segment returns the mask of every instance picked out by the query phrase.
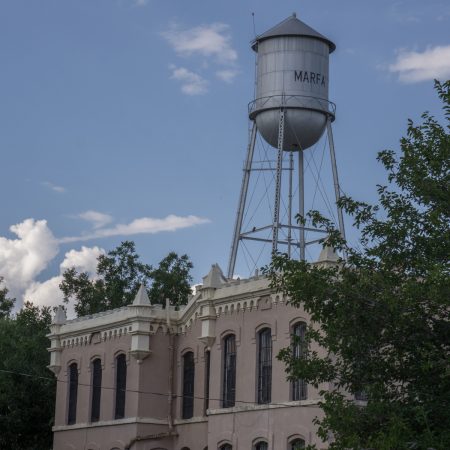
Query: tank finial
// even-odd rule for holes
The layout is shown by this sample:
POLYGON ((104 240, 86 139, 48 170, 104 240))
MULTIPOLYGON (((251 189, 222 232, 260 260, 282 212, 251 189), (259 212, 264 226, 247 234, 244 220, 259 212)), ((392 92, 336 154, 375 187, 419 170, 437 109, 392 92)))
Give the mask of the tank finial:
POLYGON ((295 12, 293 12, 292 15, 295 19, 297 17, 297 13, 295 12))

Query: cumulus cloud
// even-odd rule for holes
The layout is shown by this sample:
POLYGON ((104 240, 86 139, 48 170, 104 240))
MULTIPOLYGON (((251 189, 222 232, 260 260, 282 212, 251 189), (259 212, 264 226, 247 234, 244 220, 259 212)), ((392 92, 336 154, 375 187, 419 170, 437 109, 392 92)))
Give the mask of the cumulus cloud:
POLYGON ((201 224, 210 223, 209 219, 199 217, 192 215, 182 217, 171 214, 162 219, 146 217, 136 219, 127 224, 118 224, 112 227, 98 229, 91 233, 79 236, 61 238, 59 242, 64 243, 90 240, 98 238, 117 236, 126 236, 140 234, 153 234, 166 231, 175 231, 181 229, 190 227, 201 224))
MULTIPOLYGON (((169 215, 163 219, 145 217, 134 220, 128 223, 105 227, 112 220, 110 216, 92 211, 86 211, 86 219, 95 225, 91 233, 80 236, 57 239, 49 228, 46 220, 27 219, 10 227, 10 231, 17 237, 9 238, 0 236, 0 274, 4 279, 5 286, 9 289, 11 297, 15 297, 18 301, 16 306, 20 307, 23 300, 29 300, 36 304, 51 306, 61 304, 63 298, 59 288, 64 271, 71 267, 75 267, 80 272, 88 272, 91 278, 95 278, 98 256, 105 252, 101 247, 83 247, 79 250, 70 250, 66 252, 64 258, 59 267, 59 274, 44 281, 39 281, 38 277, 58 254, 60 244, 82 241, 115 236, 128 236, 138 234, 153 234, 165 231, 174 231, 209 222, 208 219, 192 215, 186 216, 169 215)), ((69 306, 69 313, 73 315, 73 308, 69 306)))
POLYGON ((216 76, 223 81, 227 83, 231 83, 234 79, 238 73, 238 71, 234 69, 225 69, 223 70, 219 70, 216 72, 216 76))
POLYGON ((66 188, 61 186, 56 185, 48 181, 43 181, 45 182, 40 183, 44 186, 58 193, 64 193, 66 192, 66 188))
POLYGON ((173 24, 162 35, 171 46, 177 55, 185 60, 196 57, 197 69, 193 70, 183 67, 169 66, 171 73, 171 78, 181 82, 181 91, 188 95, 205 94, 208 90, 209 81, 198 73, 210 71, 210 76, 214 76, 214 71, 217 78, 225 83, 231 83, 238 73, 237 68, 237 51, 232 47, 229 26, 222 23, 215 23, 182 30, 177 24, 173 24), (200 63, 198 57, 202 58, 200 63))
POLYGON ((185 30, 180 29, 177 25, 172 24, 168 31, 162 33, 163 37, 168 41, 178 55, 186 57, 196 54, 207 57, 213 57, 218 63, 227 65, 233 63, 237 60, 237 53, 231 45, 231 37, 229 33, 229 26, 222 23, 214 23, 209 25, 204 25, 185 30))
MULTIPOLYGON (((100 255, 105 253, 105 250, 96 246, 91 248, 82 246, 81 250, 71 250, 66 253, 64 259, 60 265, 60 274, 42 282, 33 281, 24 292, 24 299, 32 301, 34 304, 42 306, 56 306, 63 303, 63 295, 59 287, 63 279, 62 275, 64 271, 72 267, 76 268, 78 272, 87 272, 91 278, 95 278, 96 274, 97 260, 100 255)), ((73 305, 69 304, 67 312, 69 319, 75 316, 73 305)))
POLYGON ((84 212, 77 215, 76 217, 82 219, 91 223, 94 229, 100 228, 105 226, 113 221, 113 217, 107 214, 92 210, 89 210, 84 212))
POLYGON ((23 292, 25 286, 27 286, 47 267, 49 263, 58 254, 58 242, 49 228, 45 220, 26 219, 22 222, 10 227, 10 231, 18 237, 11 239, 0 236, 0 274, 4 277, 6 285, 11 292, 11 296, 20 297, 23 292))
POLYGON ((188 95, 199 95, 207 93, 208 89, 208 82, 198 74, 194 73, 183 67, 170 66, 172 73, 171 78, 181 82, 181 88, 182 92, 188 95))
POLYGON ((450 77, 450 45, 442 46, 431 47, 422 52, 400 50, 395 62, 387 67, 390 72, 398 74, 399 81, 406 83, 413 83, 435 79, 446 79, 450 77))

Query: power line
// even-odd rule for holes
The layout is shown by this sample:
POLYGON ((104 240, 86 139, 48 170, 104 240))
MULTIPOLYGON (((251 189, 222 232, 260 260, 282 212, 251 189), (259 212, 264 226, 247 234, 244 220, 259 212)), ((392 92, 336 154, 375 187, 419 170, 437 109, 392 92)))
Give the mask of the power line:
MULTIPOLYGON (((171 394, 159 392, 141 390, 137 390, 131 389, 125 388, 127 389, 121 389, 121 391, 133 393, 153 395, 156 396, 168 397, 169 395, 173 398, 189 398, 193 399, 202 400, 216 401, 220 402, 224 399, 217 398, 198 396, 185 396, 178 394, 171 394)), ((48 377, 25 373, 2 369, 0 369, 0 372, 5 373, 27 377, 37 379, 41 379, 54 382, 55 381, 59 383, 69 384, 70 382, 66 380, 61 380, 56 378, 48 377)), ((256 406, 257 405, 261 405, 286 407, 290 407, 293 405, 288 405, 284 402, 285 403, 279 403, 273 402, 265 404, 261 404, 256 402, 245 401, 241 400, 235 400, 235 403, 247 404, 256 406)), ((115 387, 104 386, 100 386, 101 389, 117 391, 115 387)), ((92 387, 92 384, 78 382, 77 385, 79 386, 92 387)), ((316 406, 314 405, 297 405, 300 406, 316 406)))

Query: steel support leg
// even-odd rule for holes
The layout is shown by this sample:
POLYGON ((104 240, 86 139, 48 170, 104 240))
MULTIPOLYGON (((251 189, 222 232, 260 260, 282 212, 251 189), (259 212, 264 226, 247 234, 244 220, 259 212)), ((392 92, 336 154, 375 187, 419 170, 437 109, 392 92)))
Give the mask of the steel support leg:
MULTIPOLYGON (((335 154, 333 134, 332 135, 331 119, 329 118, 327 122, 327 129, 331 160, 333 177, 334 186, 336 202, 338 202, 341 196, 340 191, 340 187, 339 183, 337 167, 335 154)), ((339 230, 341 235, 344 240, 346 239, 345 232, 342 209, 337 205, 337 210, 339 226, 339 230)))
MULTIPOLYGON (((304 157, 303 150, 299 150, 298 155, 298 161, 299 183, 299 214, 304 220, 305 214, 305 199, 304 176, 304 157)), ((305 260, 306 256, 305 255, 306 246, 305 241, 305 224, 300 222, 299 238, 300 256, 300 260, 305 260)))
POLYGON ((278 243, 279 219, 280 211, 281 182, 282 168, 283 151, 284 139, 284 126, 285 112, 283 108, 280 111, 279 125, 278 142, 278 152, 276 172, 275 198, 274 203, 273 231, 272 240, 272 254, 277 253, 278 243))
POLYGON ((288 239, 287 237, 288 245, 288 257, 291 258, 292 233, 292 210, 293 188, 293 176, 294 162, 293 153, 292 150, 289 154, 289 183, 288 206, 288 239))
POLYGON ((234 272, 240 238, 244 212, 246 201, 251 170, 255 145, 257 130, 256 123, 253 122, 250 138, 247 151, 247 155, 243 174, 243 178, 240 195, 238 211, 237 213, 231 250, 228 268, 228 278, 232 278, 234 272))

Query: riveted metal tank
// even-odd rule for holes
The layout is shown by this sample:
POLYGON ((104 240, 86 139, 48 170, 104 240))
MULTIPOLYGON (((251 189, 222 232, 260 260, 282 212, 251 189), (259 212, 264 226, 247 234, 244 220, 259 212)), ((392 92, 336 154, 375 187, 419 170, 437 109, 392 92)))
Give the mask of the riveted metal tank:
POLYGON ((334 43, 301 21, 294 14, 282 22, 256 38, 252 44, 252 49, 257 53, 256 98, 249 106, 249 117, 254 120, 261 135, 273 147, 278 147, 278 139, 280 112, 281 107, 285 112, 283 150, 290 151, 304 150, 315 144, 323 134, 329 116, 334 121, 334 105, 328 101, 329 75, 329 54, 335 50, 334 43))

